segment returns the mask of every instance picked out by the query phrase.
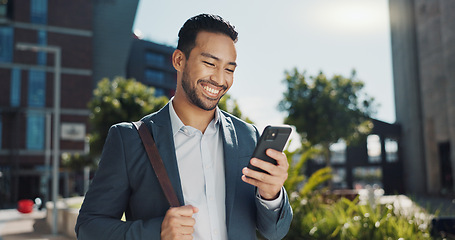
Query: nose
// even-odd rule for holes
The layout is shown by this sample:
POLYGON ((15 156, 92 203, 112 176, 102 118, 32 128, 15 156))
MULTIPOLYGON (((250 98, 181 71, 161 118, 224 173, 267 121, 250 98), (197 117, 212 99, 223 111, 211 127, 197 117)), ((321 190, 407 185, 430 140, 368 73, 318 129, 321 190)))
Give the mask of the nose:
POLYGON ((218 68, 211 74, 210 79, 211 80, 215 82, 220 86, 224 85, 224 74, 223 76, 224 72, 223 69, 218 68))

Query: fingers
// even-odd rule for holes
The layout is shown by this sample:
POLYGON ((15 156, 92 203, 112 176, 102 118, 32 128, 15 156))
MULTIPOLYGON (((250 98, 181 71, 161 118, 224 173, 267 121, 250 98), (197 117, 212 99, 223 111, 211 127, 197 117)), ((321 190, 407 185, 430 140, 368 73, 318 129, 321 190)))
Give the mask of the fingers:
POLYGON ((276 151, 278 150, 271 149, 267 149, 266 154, 270 157, 276 160, 277 161, 277 165, 280 166, 286 167, 286 171, 289 166, 286 155, 282 152, 276 151))
POLYGON ((285 153, 277 151, 269 148, 266 152, 267 155, 277 161, 277 165, 255 158, 250 159, 250 163, 254 166, 259 168, 269 173, 269 174, 253 170, 245 167, 242 171, 243 174, 242 179, 245 182, 258 187, 259 192, 264 199, 273 199, 277 197, 281 189, 288 176, 288 170, 289 166, 285 153))
POLYGON ((194 207, 190 205, 186 205, 186 206, 170 208, 167 212, 163 220, 161 228, 161 239, 192 239, 191 235, 194 231, 194 226, 196 222, 192 215, 198 212, 198 208, 194 207))

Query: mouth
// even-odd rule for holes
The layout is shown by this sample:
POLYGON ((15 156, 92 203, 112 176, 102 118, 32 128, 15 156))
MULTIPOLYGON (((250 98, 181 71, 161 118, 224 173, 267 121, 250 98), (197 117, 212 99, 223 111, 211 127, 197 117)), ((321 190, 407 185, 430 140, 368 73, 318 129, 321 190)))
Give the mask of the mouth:
POLYGON ((207 97, 215 99, 218 98, 219 95, 221 91, 227 88, 224 86, 216 86, 212 84, 205 82, 201 82, 201 85, 204 90, 204 92, 207 97))

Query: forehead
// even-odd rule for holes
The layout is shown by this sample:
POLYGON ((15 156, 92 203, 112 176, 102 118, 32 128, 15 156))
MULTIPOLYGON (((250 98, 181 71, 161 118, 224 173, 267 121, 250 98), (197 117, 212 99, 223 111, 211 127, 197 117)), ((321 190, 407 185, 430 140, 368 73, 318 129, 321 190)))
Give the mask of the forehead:
POLYGON ((234 41, 228 36, 222 33, 215 33, 203 31, 198 33, 196 38, 194 51, 199 53, 194 55, 200 55, 201 52, 205 52, 215 56, 223 60, 230 61, 235 61, 236 57, 236 49, 234 41))

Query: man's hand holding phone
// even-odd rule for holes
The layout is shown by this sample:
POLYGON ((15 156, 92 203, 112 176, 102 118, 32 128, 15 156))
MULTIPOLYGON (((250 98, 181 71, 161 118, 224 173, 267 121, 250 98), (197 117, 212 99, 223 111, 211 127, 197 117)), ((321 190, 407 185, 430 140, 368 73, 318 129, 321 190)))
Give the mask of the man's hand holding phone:
POLYGON ((282 187, 288 176, 288 171, 289 165, 285 154, 276 150, 272 149, 267 149, 266 154, 277 162, 277 165, 265 161, 257 158, 253 158, 250 160, 250 164, 258 168, 265 170, 267 173, 262 172, 253 170, 247 167, 242 170, 243 175, 241 179, 245 182, 258 187, 259 193, 263 199, 268 200, 273 200, 278 197, 282 187))
POLYGON ((242 178, 243 181, 255 186, 259 188, 259 193, 263 199, 270 200, 276 199, 278 197, 282 187, 288 176, 288 170, 289 166, 286 155, 282 152, 286 144, 292 130, 289 126, 267 126, 264 130, 253 153, 253 155, 248 166, 242 170, 243 175, 242 178))

